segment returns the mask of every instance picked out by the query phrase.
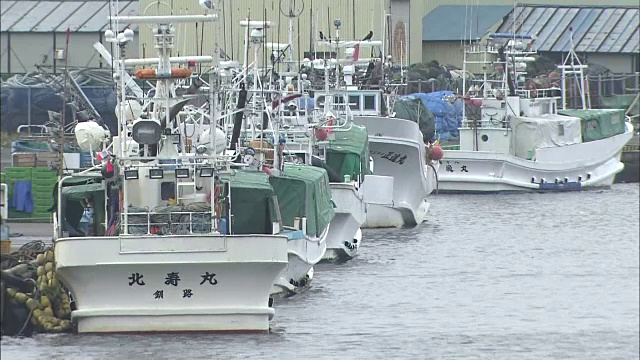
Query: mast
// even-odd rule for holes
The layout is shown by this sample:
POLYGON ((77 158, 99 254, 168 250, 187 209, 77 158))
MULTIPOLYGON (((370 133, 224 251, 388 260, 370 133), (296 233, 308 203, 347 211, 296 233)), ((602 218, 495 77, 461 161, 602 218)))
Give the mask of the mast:
POLYGON ((563 109, 567 110, 567 98, 566 100, 567 83, 566 79, 567 75, 571 74, 575 76, 579 74, 579 86, 582 108, 583 110, 587 109, 585 89, 585 79, 583 70, 587 68, 587 65, 583 65, 574 50, 573 33, 573 28, 569 27, 570 47, 569 52, 562 65, 557 67, 562 70, 562 90, 561 92, 563 109))
MULTIPOLYGON (((289 19, 288 38, 288 50, 287 54, 288 59, 287 72, 292 72, 291 67, 294 62, 293 58, 294 50, 294 19, 300 16, 304 9, 304 0, 280 0, 280 13, 289 19), (286 1, 288 5, 286 10, 284 7, 285 1, 286 1)), ((314 38, 313 29, 312 30, 312 38, 314 38)), ((280 51, 277 52, 280 54, 280 51)))

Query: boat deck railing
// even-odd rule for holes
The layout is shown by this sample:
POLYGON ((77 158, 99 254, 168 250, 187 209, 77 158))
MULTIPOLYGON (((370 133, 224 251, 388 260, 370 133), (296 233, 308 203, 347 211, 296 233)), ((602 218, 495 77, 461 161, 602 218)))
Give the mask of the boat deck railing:
POLYGON ((467 118, 462 121, 461 128, 494 128, 505 129, 509 128, 509 123, 506 119, 502 119, 497 117, 490 119, 475 120, 467 118))
MULTIPOLYGON (((148 211, 150 212, 139 211, 135 212, 127 212, 128 223, 127 226, 128 234, 133 235, 177 235, 200 234, 212 233, 212 230, 216 230, 212 220, 212 211, 148 211)), ((125 214, 121 214, 121 224, 125 224, 125 214)))
POLYGON ((532 89, 517 89, 516 92, 520 97, 529 99, 532 98, 536 98, 541 99, 539 98, 553 99, 558 100, 562 98, 559 96, 561 89, 554 87, 550 88, 532 89))

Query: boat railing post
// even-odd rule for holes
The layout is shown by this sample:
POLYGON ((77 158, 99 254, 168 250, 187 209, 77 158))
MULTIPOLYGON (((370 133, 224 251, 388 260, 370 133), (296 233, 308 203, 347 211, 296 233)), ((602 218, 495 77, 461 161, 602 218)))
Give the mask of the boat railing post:
POLYGON ((59 238, 63 236, 62 222, 62 186, 63 182, 69 178, 73 177, 71 176, 66 176, 64 177, 59 177, 58 180, 58 188, 57 201, 58 199, 57 208, 57 212, 56 216, 57 220, 57 227, 56 232, 57 238, 59 238))
POLYGON ((215 198, 215 192, 216 186, 214 181, 215 177, 213 176, 211 177, 210 178, 210 205, 211 229, 210 233, 215 233, 217 230, 217 215, 218 215, 215 211, 216 207, 215 205, 219 199, 215 198))
POLYGON ((228 209, 230 209, 229 214, 229 216, 227 224, 227 233, 229 234, 233 234, 232 223, 233 223, 232 219, 233 215, 231 207, 232 200, 231 195, 231 184, 228 182, 227 182, 229 189, 227 197, 228 197, 228 205, 229 203, 228 209))

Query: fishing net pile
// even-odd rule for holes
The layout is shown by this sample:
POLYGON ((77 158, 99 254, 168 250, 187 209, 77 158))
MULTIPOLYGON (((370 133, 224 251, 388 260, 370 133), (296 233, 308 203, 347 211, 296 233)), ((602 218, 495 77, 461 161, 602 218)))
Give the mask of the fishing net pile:
POLYGON ((154 234, 169 234, 178 235, 211 233, 211 211, 210 204, 205 202, 195 202, 184 206, 176 205, 159 206, 150 210, 147 208, 129 206, 128 224, 129 222, 128 231, 130 234, 139 235, 146 234, 150 232, 154 234))
POLYGON ((406 93, 430 92, 448 90, 458 92, 462 92, 463 77, 466 76, 468 80, 474 78, 473 74, 466 72, 455 66, 451 65, 440 65, 436 60, 426 63, 419 63, 410 65, 407 70, 407 78, 408 80, 406 93))
POLYGON ((46 247, 42 241, 35 241, 26 244, 16 252, 10 254, 2 254, 0 263, 2 267, 2 280, 0 286, 2 290, 2 334, 13 336, 29 336, 34 332, 46 333, 57 332, 69 332, 73 329, 70 317, 72 309, 69 293, 58 280, 55 271, 53 247, 46 247))

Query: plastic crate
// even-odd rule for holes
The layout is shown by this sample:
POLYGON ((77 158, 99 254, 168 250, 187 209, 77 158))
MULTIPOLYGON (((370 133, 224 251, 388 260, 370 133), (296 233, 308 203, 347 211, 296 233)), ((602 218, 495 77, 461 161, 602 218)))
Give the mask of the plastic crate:
POLYGON ((32 168, 30 167, 7 167, 4 171, 6 176, 8 180, 31 180, 32 168))
POLYGON ((57 180, 57 173, 52 171, 47 168, 33 168, 32 171, 31 177, 32 181, 39 181, 56 182, 57 180))
POLYGON ((41 184, 32 182, 31 186, 32 190, 32 194, 36 195, 36 194, 40 195, 41 194, 46 194, 50 196, 53 192, 53 184, 41 184))
POLYGON ((48 207, 47 207, 40 210, 38 210, 33 213, 32 214, 31 218, 44 219, 50 219, 52 215, 52 213, 48 211, 48 207))
POLYGON ((9 215, 9 220, 24 219, 30 219, 32 214, 27 212, 19 211, 14 208, 10 207, 8 215, 9 215))
POLYGON ((34 202, 34 207, 38 208, 43 206, 48 208, 49 207, 53 204, 53 200, 50 196, 49 198, 40 198, 34 199, 33 204, 34 202))
POLYGON ((53 201, 53 193, 51 192, 47 194, 40 193, 36 194, 36 193, 33 194, 33 198, 34 202, 39 201, 53 201))

